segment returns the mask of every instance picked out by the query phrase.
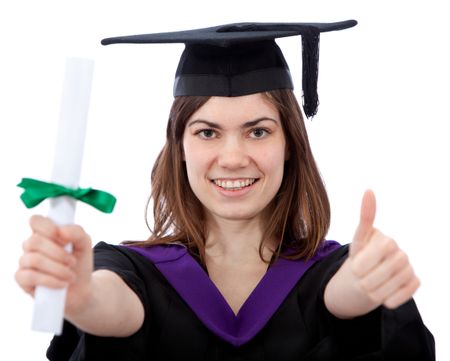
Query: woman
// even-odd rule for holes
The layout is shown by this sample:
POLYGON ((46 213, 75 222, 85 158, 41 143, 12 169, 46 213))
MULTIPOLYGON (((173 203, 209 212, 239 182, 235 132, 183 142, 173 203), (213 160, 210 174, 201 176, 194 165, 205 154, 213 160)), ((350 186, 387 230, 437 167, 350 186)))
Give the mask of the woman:
MULTIPOLYGON (((22 288, 32 295, 36 285, 68 288, 63 335, 54 338, 48 352, 50 360, 112 360, 183 359, 350 360, 397 359, 399 355, 409 360, 434 360, 434 340, 423 323, 411 297, 420 284, 406 256, 393 240, 374 228, 375 198, 369 190, 363 197, 360 220, 351 247, 324 240, 330 220, 328 199, 310 148, 300 108, 294 96, 286 62, 274 41, 258 37, 274 31, 293 33, 293 23, 284 31, 270 23, 264 28, 238 24, 213 29, 222 45, 211 44, 210 28, 195 32, 196 42, 188 44, 181 58, 175 81, 175 99, 169 117, 166 143, 153 168, 152 191, 155 225, 149 241, 116 246, 100 243, 92 251, 90 238, 80 226, 57 227, 48 219, 37 216, 31 218, 32 235, 24 244, 24 252, 15 278, 22 288), (62 248, 71 241, 74 252, 69 256, 62 248), (250 31, 252 41, 242 44, 242 37, 250 31), (223 45, 225 32, 235 39, 223 45), (207 43, 199 41, 205 30, 207 43)), ((296 35, 301 33, 303 45, 318 45, 318 32, 350 27, 353 23, 297 25, 296 35)), ((304 85, 306 114, 312 115, 309 85, 304 85)), ((153 42, 146 36, 132 41, 153 42)), ((189 34, 180 34, 184 42, 189 34)), ((115 42, 131 41, 121 38, 115 42)))

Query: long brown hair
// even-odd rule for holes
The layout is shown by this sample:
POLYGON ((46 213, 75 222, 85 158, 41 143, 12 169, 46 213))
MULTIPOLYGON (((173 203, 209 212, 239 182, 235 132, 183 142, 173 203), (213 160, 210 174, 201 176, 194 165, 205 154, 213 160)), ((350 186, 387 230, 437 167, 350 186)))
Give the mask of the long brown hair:
MULTIPOLYGON (((265 93, 268 99, 279 111, 289 153, 289 158, 285 161, 283 181, 277 194, 271 203, 271 216, 266 222, 265 237, 261 241, 259 250, 261 259, 264 243, 270 239, 279 239, 277 254, 290 259, 307 258, 311 257, 317 249, 328 231, 330 220, 330 207, 325 187, 313 157, 301 111, 292 90, 282 89, 265 93)), ((175 98, 170 113, 167 127, 166 142, 154 165, 151 176, 152 189, 148 204, 153 203, 154 224, 150 238, 146 241, 135 243, 143 246, 173 242, 179 242, 187 246, 191 253, 198 256, 204 263, 206 235, 204 208, 191 189, 189 184, 183 157, 183 136, 186 123, 196 110, 208 101, 210 97, 187 96, 175 98)))

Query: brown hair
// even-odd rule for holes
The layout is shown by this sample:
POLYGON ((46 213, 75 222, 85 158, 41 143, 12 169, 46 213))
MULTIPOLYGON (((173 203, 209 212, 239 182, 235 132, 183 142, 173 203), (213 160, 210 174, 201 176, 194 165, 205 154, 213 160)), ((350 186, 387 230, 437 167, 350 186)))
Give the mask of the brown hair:
MULTIPOLYGON (((330 208, 326 190, 312 154, 300 107, 292 91, 285 89, 265 93, 268 99, 279 111, 289 153, 289 158, 285 163, 283 180, 279 190, 271 204, 271 216, 266 223, 265 236, 261 241, 259 250, 261 259, 264 242, 270 239, 280 240, 276 254, 290 259, 307 258, 311 257, 317 249, 328 231, 330 220, 330 208)), ((148 205, 153 200, 154 228, 148 241, 136 243, 143 246, 173 242, 180 242, 188 247, 191 253, 198 256, 203 263, 207 231, 203 206, 194 194, 190 187, 183 158, 183 136, 186 123, 193 113, 209 100, 209 97, 188 96, 175 98, 169 117, 165 144, 154 165, 151 176, 152 190, 148 205)))

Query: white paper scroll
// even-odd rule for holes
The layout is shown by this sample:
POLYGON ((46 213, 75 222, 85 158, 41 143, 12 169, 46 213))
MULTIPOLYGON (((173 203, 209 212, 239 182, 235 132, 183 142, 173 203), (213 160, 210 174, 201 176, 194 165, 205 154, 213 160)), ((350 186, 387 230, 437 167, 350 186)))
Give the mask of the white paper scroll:
MULTIPOLYGON (((53 169, 52 182, 74 188, 78 187, 81 168, 86 126, 94 64, 93 60, 78 58, 67 58, 58 131, 56 144, 54 165, 53 169)), ((37 287, 35 293, 32 326, 33 330, 49 332, 59 335, 62 331, 66 293, 67 289, 51 289, 44 287, 37 287)), ((73 198, 65 197, 51 198, 50 203, 49 218, 59 225, 72 224, 74 221, 76 202, 73 198)), ((72 251, 68 246, 67 251, 72 251)))

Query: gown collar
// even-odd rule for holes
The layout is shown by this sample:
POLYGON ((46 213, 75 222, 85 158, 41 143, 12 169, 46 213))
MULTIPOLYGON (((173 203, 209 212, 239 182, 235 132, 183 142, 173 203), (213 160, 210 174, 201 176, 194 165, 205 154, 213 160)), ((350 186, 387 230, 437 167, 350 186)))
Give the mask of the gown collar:
POLYGON ((322 259, 341 246, 336 241, 325 241, 312 258, 307 261, 301 260, 288 260, 280 258, 268 268, 266 273, 241 307, 236 316, 218 289, 201 266, 187 251, 186 247, 177 244, 161 245, 146 247, 126 246, 150 260, 164 276, 207 328, 217 336, 235 346, 239 346, 249 341, 264 327, 306 271, 316 262, 322 259))

